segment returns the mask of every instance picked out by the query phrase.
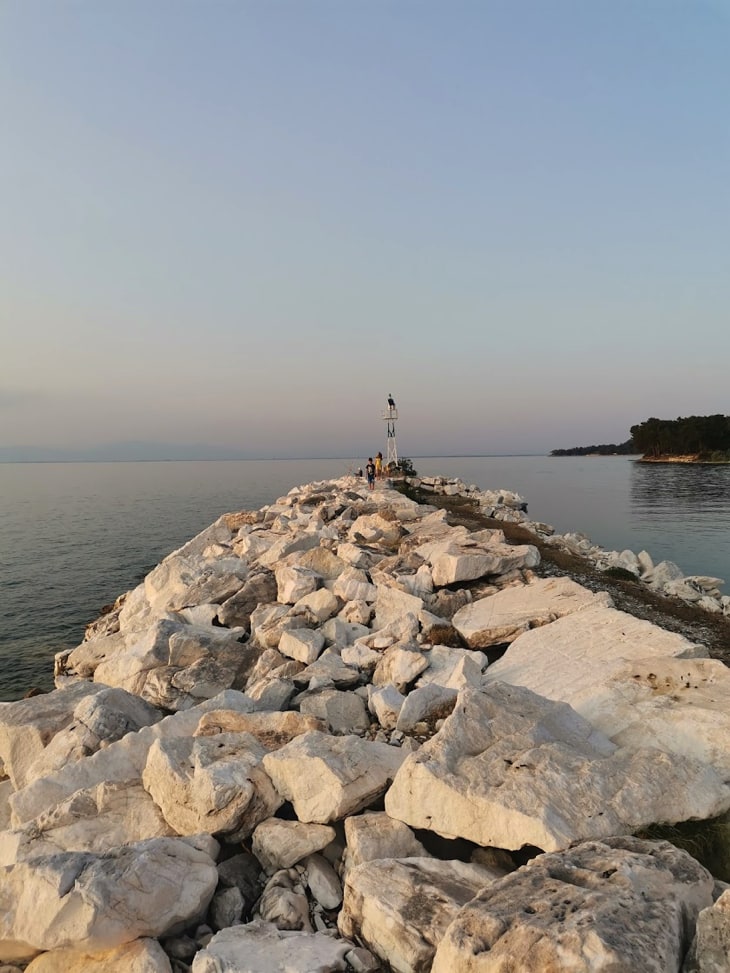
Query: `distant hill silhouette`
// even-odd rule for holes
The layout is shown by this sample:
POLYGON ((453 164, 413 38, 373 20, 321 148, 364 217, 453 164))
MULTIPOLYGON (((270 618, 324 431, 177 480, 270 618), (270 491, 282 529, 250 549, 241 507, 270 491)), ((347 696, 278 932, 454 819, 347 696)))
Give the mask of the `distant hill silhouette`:
POLYGON ((625 442, 620 444, 605 444, 580 447, 575 447, 567 449, 555 449, 550 452, 550 456, 573 456, 596 455, 629 455, 639 452, 634 443, 633 439, 630 439, 625 442))

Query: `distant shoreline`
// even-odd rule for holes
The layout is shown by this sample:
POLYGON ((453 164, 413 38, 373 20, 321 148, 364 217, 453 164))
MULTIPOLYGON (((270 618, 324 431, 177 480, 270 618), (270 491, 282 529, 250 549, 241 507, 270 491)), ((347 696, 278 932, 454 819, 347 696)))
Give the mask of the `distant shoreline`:
POLYGON ((726 465, 730 464, 730 460, 718 460, 702 459, 696 454, 688 454, 684 455, 663 455, 654 457, 650 456, 643 456, 635 462, 650 464, 672 464, 695 465, 726 465))

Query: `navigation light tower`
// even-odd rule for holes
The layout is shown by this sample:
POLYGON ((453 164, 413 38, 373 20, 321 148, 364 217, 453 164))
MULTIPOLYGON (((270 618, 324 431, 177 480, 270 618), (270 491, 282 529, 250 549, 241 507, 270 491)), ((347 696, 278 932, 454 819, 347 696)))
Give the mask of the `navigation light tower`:
POLYGON ((396 440, 395 424, 398 417, 398 413, 393 396, 389 393, 387 401, 388 405, 387 410, 383 411, 382 418, 386 423, 387 433, 387 443, 385 463, 385 470, 398 466, 398 458, 396 440))

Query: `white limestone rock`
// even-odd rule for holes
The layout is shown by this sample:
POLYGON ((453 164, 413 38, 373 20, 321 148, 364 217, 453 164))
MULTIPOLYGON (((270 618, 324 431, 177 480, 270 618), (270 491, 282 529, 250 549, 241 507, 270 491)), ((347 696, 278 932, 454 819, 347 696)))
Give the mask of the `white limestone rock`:
POLYGON ((725 890, 714 904, 703 909, 698 913, 694 939, 682 969, 682 973, 725 973, 730 967, 730 891, 725 890))
POLYGON ((277 599, 280 603, 292 605, 302 597, 316 590, 321 584, 321 578, 313 570, 297 565, 282 564, 274 569, 278 590, 277 599))
POLYGON ((320 625, 333 616, 339 611, 341 603, 335 595, 325 587, 319 589, 301 597, 293 607, 292 614, 303 614, 310 613, 320 625))
POLYGON ((392 685, 401 693, 405 693, 408 688, 428 666, 428 662, 423 653, 415 644, 407 643, 405 645, 399 644, 394 645, 384 652, 372 675, 372 684, 377 687, 392 685))
POLYGON ((418 687, 435 684, 445 688, 457 690, 469 686, 477 688, 481 685, 483 672, 488 668, 488 658, 483 652, 440 645, 435 645, 424 653, 429 665, 417 682, 418 687))
POLYGON ((384 812, 367 812, 345 818, 344 825, 346 844, 345 868, 349 870, 364 862, 379 859, 424 858, 432 857, 406 824, 391 817, 384 812))
MULTIPOLYGON (((419 973, 430 968, 437 947, 448 927, 462 909, 475 895, 502 875, 483 866, 466 864, 459 861, 441 861, 431 858, 383 859, 366 862, 347 872, 343 905, 338 920, 338 929, 343 936, 360 941, 400 973, 419 973)), ((462 968, 454 965, 452 971, 462 968)))
POLYGON ((375 603, 375 615, 373 623, 374 629, 381 630, 392 624, 400 621, 404 616, 413 615, 416 619, 416 625, 419 612, 425 607, 422 599, 408 593, 389 586, 378 585, 375 603))
POLYGON ((320 690, 312 691, 300 698, 299 703, 300 713, 314 717, 324 722, 332 733, 339 734, 361 733, 369 729, 370 721, 364 700, 354 693, 325 688, 320 690))
POLYGON ((345 602, 354 601, 372 602, 376 600, 377 590, 368 577, 367 573, 363 570, 351 566, 346 568, 334 582, 333 593, 345 602))
POLYGON ((123 690, 101 686, 98 692, 83 696, 73 710, 73 719, 69 726, 57 733, 38 757, 27 770, 27 780, 33 780, 54 772, 72 761, 86 757, 144 726, 152 725, 162 719, 163 713, 145 701, 123 690))
POLYGON ((248 713, 225 709, 208 711, 202 714, 193 735, 198 736, 215 736, 219 734, 252 734, 268 752, 277 749, 303 733, 313 730, 325 730, 324 724, 318 719, 292 711, 278 712, 258 712, 248 713))
POLYGON ((672 823, 715 816, 730 807, 730 788, 715 771, 691 759, 650 749, 631 751, 618 748, 567 705, 552 702, 519 687, 493 681, 481 692, 462 690, 453 713, 439 732, 404 762, 385 798, 385 812, 415 828, 431 829, 446 837, 462 837, 481 845, 515 850, 528 845, 555 852, 578 841, 635 831, 652 823, 672 823))
POLYGON ((402 694, 392 685, 387 685, 380 688, 369 687, 368 708, 383 729, 391 730, 395 728, 406 697, 402 694))
POLYGON ((278 648, 283 655, 308 665, 318 658, 325 645, 325 638, 322 632, 316 629, 308 629, 303 628, 282 632, 278 648))
POLYGON ((452 713, 459 693, 456 689, 448 688, 435 683, 429 683, 410 692, 404 702, 397 719, 396 728, 403 733, 412 733, 419 723, 426 723, 433 726, 438 721, 446 718, 452 713))
MULTIPOLYGON (((594 607, 562 618, 548 625, 525 632, 512 643, 503 657, 488 668, 484 676, 485 685, 494 680, 524 686, 547 698, 568 702, 591 721, 597 720, 604 732, 613 737, 626 721, 626 703, 622 703, 621 696, 625 691, 626 667, 656 659, 656 666, 663 665, 663 660, 700 658, 707 655, 707 650, 678 634, 669 632, 649 622, 611 608, 594 607), (610 714, 613 706, 616 710, 615 717, 610 714)), ((671 699, 666 695, 659 705, 668 706, 671 699)), ((650 735, 646 744, 651 745, 650 735)))
POLYGON ((172 836, 176 833, 165 820, 160 809, 138 780, 103 782, 77 791, 68 798, 34 818, 8 830, 0 832, 0 865, 6 865, 63 852, 87 852, 103 854, 117 847, 150 838, 172 836))
POLYGON ((56 734, 67 728, 73 721, 76 707, 85 697, 99 693, 106 687, 83 682, 71 685, 66 688, 14 702, 0 703, 0 755, 6 775, 10 778, 16 791, 34 778, 30 768, 40 756, 56 734))
POLYGON ((336 832, 331 826, 285 820, 272 817, 260 823, 252 834, 252 851, 266 872, 271 874, 281 869, 287 869, 313 854, 323 849, 335 839, 336 832))
POLYGON ((680 659, 660 656, 625 662, 603 681, 596 682, 586 679, 582 686, 573 685, 567 702, 619 746, 635 749, 642 746, 651 746, 666 752, 686 756, 712 766, 719 774, 730 777, 730 669, 717 659, 680 659))
POLYGON ((480 599, 459 609, 453 616, 452 623, 470 647, 476 649, 514 640, 522 633, 591 606, 612 606, 612 601, 606 592, 595 594, 567 577, 539 579, 527 585, 506 588, 485 598, 480 599))
POLYGON ((191 737, 156 741, 150 748, 142 778, 144 786, 161 809, 166 820, 178 834, 185 835, 222 833, 239 840, 249 835, 258 824, 273 814, 283 802, 260 764, 267 751, 255 736, 247 734, 222 734, 211 736, 191 737))
POLYGON ((547 970, 567 970, 583 973, 612 970, 618 973, 679 973, 697 915, 712 902, 712 876, 684 851, 664 842, 650 842, 630 837, 617 837, 600 842, 592 841, 558 854, 543 855, 484 889, 457 914, 438 946, 431 973, 490 973, 517 968, 523 973, 543 973, 547 970))
POLYGON ((310 933, 278 930, 274 925, 260 920, 255 920, 247 924, 222 930, 213 937, 205 948, 196 954, 191 973, 261 973, 265 971, 285 971, 289 973, 333 973, 346 970, 345 956, 352 947, 351 943, 320 933, 310 933))
POLYGON ((9 961, 32 958, 38 952, 70 947, 86 949, 91 952, 108 950, 143 937, 155 938, 193 921, 204 913, 216 887, 217 873, 213 859, 193 841, 180 838, 158 838, 125 846, 103 856, 80 853, 63 853, 0 869, 0 960, 9 961))
POLYGON ((14 827, 29 822, 67 800, 77 792, 95 788, 98 784, 133 782, 140 783, 149 749, 155 740, 192 735, 202 715, 210 710, 229 709, 251 713, 256 707, 252 700, 240 692, 230 690, 190 710, 172 715, 153 725, 127 735, 96 754, 71 764, 45 777, 37 779, 10 797, 14 827))
POLYGON ((248 561, 235 557, 207 561, 191 555, 174 554, 169 556, 147 575, 144 581, 146 599, 154 612, 159 613, 178 610, 191 606, 210 603, 220 603, 229 598, 242 587, 249 570, 248 561))
POLYGON ((504 574, 515 569, 534 568, 540 563, 540 556, 537 548, 532 545, 518 545, 512 546, 504 544, 485 550, 463 551, 454 544, 431 560, 433 585, 441 587, 461 581, 474 580, 487 576, 504 574))
POLYGON ((398 750, 385 744, 367 742, 355 736, 334 737, 314 731, 299 737, 276 752, 267 754, 263 759, 264 768, 271 778, 279 794, 293 805, 299 821, 325 824, 341 819, 362 809, 383 794, 395 775, 404 758, 398 750))
POLYGON ((324 622, 320 629, 328 643, 336 645, 340 648, 352 645, 358 639, 369 634, 370 630, 367 625, 370 617, 369 607, 364 615, 366 622, 357 622, 348 620, 340 615, 324 622))
POLYGON ((70 948, 54 950, 40 954, 26 967, 26 973, 107 973, 173 973, 169 958, 159 943, 155 939, 144 938, 101 952, 92 952, 70 948))
POLYGON ((296 870, 280 870, 269 879, 258 902, 256 915, 265 921, 273 923, 279 930, 292 930, 313 932, 309 911, 309 903, 296 870))
POLYGON ((332 865, 321 855, 315 853, 309 856, 304 863, 306 871, 305 875, 307 887, 315 901, 324 909, 329 911, 338 909, 342 902, 343 892, 341 883, 332 865))

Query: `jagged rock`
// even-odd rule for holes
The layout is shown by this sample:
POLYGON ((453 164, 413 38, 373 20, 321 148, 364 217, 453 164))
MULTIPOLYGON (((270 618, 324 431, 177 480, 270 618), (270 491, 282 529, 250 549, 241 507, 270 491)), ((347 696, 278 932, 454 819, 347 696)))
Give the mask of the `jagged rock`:
POLYGON ((502 575, 515 569, 535 568, 540 562, 540 556, 537 548, 532 545, 507 545, 502 531, 482 531, 469 537, 468 546, 451 541, 437 549, 428 557, 432 570, 433 584, 439 588, 462 581, 469 581, 492 575, 502 575))
POLYGON ((354 693, 327 688, 313 691, 300 698, 299 707, 300 713, 317 718, 326 724, 331 732, 336 734, 365 732, 371 726, 364 701, 354 693))
POLYGON ((0 704, 0 758, 3 762, 5 772, 10 778, 16 791, 32 779, 31 767, 56 735, 72 723, 77 705, 86 697, 103 691, 107 687, 86 683, 76 683, 66 688, 15 702, 0 704))
POLYGON ((589 677, 592 682, 604 682, 625 660, 646 659, 652 657, 701 658, 707 655, 706 649, 677 634, 662 629, 652 623, 608 607, 595 606, 584 609, 580 613, 563 617, 549 625, 525 632, 511 644, 505 655, 488 669, 485 678, 511 682, 516 681, 552 698, 561 698, 553 693, 558 682, 565 686, 583 685, 589 677), (556 659, 565 660, 565 665, 556 665, 556 659), (533 673, 528 678, 528 668, 533 673))
POLYGON ((178 610, 190 606, 209 603, 222 603, 240 590, 246 579, 249 569, 247 560, 235 557, 206 561, 196 557, 179 553, 170 555, 145 577, 144 586, 147 601, 154 612, 159 613, 178 610))
POLYGON ((516 850, 528 844, 550 852, 564 848, 577 841, 635 831, 647 825, 713 817, 730 807, 730 788, 717 773, 693 760, 651 749, 629 751, 617 748, 566 704, 552 702, 516 686, 492 682, 481 692, 462 690, 453 713, 438 734, 405 760, 385 798, 385 812, 415 828, 426 828, 448 837, 464 837, 480 845, 516 850))
MULTIPOLYGON (((156 940, 145 938, 102 952, 90 952, 71 948, 54 950, 39 955, 26 967, 26 973, 97 973, 101 971, 105 973, 171 973, 171 966, 166 952, 156 940)), ((0 973, 8 968, 0 967, 0 973)))
POLYGON ((452 620, 453 625, 471 648, 485 648, 491 645, 512 641, 523 632, 544 625, 566 615, 597 605, 608 607, 613 606, 610 597, 606 592, 595 594, 567 577, 538 579, 529 585, 506 588, 494 594, 465 606, 455 613, 452 620))
POLYGON ((174 830, 166 822, 159 808, 142 786, 140 781, 102 782, 87 789, 78 790, 64 801, 17 827, 0 832, 0 864, 6 865, 63 852, 88 852, 102 854, 122 845, 150 838, 176 835, 174 830))
POLYGON ((266 872, 271 874, 280 869, 287 869, 314 853, 320 851, 333 841, 336 833, 331 826, 270 818, 257 826, 252 837, 252 850, 266 872))
POLYGON ((412 691, 406 698, 398 716, 396 727, 401 733, 411 733, 419 723, 435 724, 439 720, 444 719, 452 713, 459 693, 456 689, 447 688, 435 683, 430 683, 412 691))
POLYGON ((309 914, 309 904, 296 872, 289 870, 280 870, 269 879, 259 901, 257 910, 262 920, 273 923, 279 930, 295 930, 313 932, 309 914))
POLYGON ((428 666, 428 662, 424 655, 415 644, 395 644, 383 654, 374 671, 372 678, 372 685, 379 686, 393 685, 400 693, 405 693, 407 688, 428 666))
POLYGON ((333 593, 345 602, 355 601, 374 602, 378 591, 375 586, 370 580, 364 570, 348 566, 334 582, 333 593))
POLYGON ((202 715, 195 730, 194 736, 214 736, 218 734, 239 734, 246 733, 255 736, 267 750, 275 750, 302 734, 311 730, 324 730, 324 725, 321 720, 292 711, 280 712, 262 712, 248 713, 229 710, 212 710, 202 715))
POLYGON ((250 617, 259 604, 266 604, 275 601, 277 594, 277 584, 274 574, 270 570, 259 568, 249 576, 249 577, 235 594, 221 604, 218 613, 218 618, 221 624, 229 628, 242 627, 248 634, 250 631, 250 617))
POLYGON ((457 690, 469 686, 477 688, 481 685, 483 672, 488 668, 488 657, 482 652, 449 647, 444 645, 435 645, 424 653, 429 665, 417 682, 418 687, 435 684, 445 688, 457 690))
POLYGON ((399 714, 406 699, 393 685, 387 685, 381 688, 369 687, 368 708, 376 717, 380 726, 386 729, 395 729, 399 714))
POLYGON ((215 890, 217 874, 213 858, 192 841, 180 838, 158 838, 128 845, 102 856, 80 853, 63 853, 0 869, 0 960, 29 959, 39 952, 73 946, 93 952, 108 950, 142 937, 158 937, 203 914, 215 890))
POLYGON ((345 817, 367 806, 384 792, 393 778, 404 757, 398 750, 385 744, 371 743, 354 736, 333 737, 314 731, 301 736, 276 752, 267 754, 263 759, 264 767, 280 795, 291 802, 299 821, 325 824, 345 817))
POLYGON ((730 891, 725 891, 714 904, 703 909, 698 914, 694 939, 682 969, 682 973, 725 973, 730 967, 730 891))
POLYGON ((301 597, 292 608, 292 614, 303 614, 312 618, 314 625, 320 625, 336 614, 340 610, 341 602, 328 588, 319 588, 319 589, 301 597))
MULTIPOLYGON (((437 946, 449 925, 463 907, 480 891, 501 875, 482 866, 465 864, 459 861, 439 861, 432 858, 369 861, 347 872, 343 905, 338 921, 338 927, 342 936, 359 940, 400 973, 419 973, 429 969, 437 946)), ((463 969, 455 965, 452 970, 463 969)))
POLYGON ((256 737, 249 734, 218 734, 213 736, 158 740, 150 748, 142 778, 144 786, 161 809, 165 818, 178 834, 221 833, 229 835, 231 840, 240 839, 250 834, 257 825, 276 811, 282 802, 261 765, 261 760, 267 752, 256 737))
POLYGON ((290 932, 276 929, 272 924, 261 921, 254 921, 244 925, 222 930, 211 939, 206 948, 198 953, 193 962, 192 973, 259 973, 263 970, 284 970, 288 973, 332 973, 346 970, 345 955, 352 948, 352 944, 321 933, 290 932))
POLYGON ((307 886, 313 898, 323 909, 332 910, 339 908, 343 895, 341 883, 334 869, 321 854, 312 854, 305 860, 307 886))
POLYGON ((210 904, 209 911, 210 921, 214 929, 219 930, 232 926, 241 921, 245 903, 244 896, 238 887, 232 886, 216 892, 210 904))
POLYGON ((125 737, 93 755, 32 782, 10 797, 14 826, 31 821, 61 804, 77 792, 90 790, 104 783, 140 783, 149 748, 155 740, 192 735, 202 715, 209 710, 231 709, 251 712, 256 706, 250 699, 239 692, 229 690, 219 696, 190 710, 175 714, 125 737))
POLYGON ((284 655, 308 665, 315 661, 319 656, 325 645, 325 637, 319 630, 303 629, 304 628, 283 632, 279 644, 279 651, 284 655))
POLYGON ((379 859, 422 858, 432 857, 406 824, 390 817, 384 812, 367 812, 345 818, 344 827, 347 847, 345 863, 347 871, 364 862, 379 859))
POLYGON ((282 603, 292 605, 302 597, 316 590, 321 584, 321 578, 313 570, 297 565, 284 564, 275 568, 275 574, 277 585, 277 600, 282 603))
POLYGON ((375 603, 375 616, 373 625, 376 630, 381 630, 395 623, 399 623, 408 615, 414 616, 416 632, 418 628, 418 615, 424 607, 423 599, 391 587, 378 585, 375 603))
POLYGON ((629 837, 618 837, 601 842, 589 842, 559 854, 543 855, 480 892, 452 921, 437 949, 431 973, 489 973, 504 970, 507 966, 528 973, 543 973, 547 970, 569 970, 581 973, 609 970, 619 973, 679 973, 696 917, 712 900, 712 876, 689 855, 666 842, 649 842, 629 837))

